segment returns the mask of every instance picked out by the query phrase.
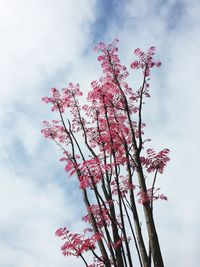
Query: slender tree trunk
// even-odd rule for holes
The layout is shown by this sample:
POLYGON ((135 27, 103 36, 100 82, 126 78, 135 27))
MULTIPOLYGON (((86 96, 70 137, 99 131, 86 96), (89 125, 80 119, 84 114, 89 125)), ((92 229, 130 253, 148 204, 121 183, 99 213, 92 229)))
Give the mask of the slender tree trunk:
MULTIPOLYGON (((145 218, 149 240, 152 256, 153 261, 154 263, 154 267, 164 267, 164 265, 163 261, 160 247, 158 237, 155 226, 154 220, 149 202, 148 202, 143 205, 143 206, 145 217, 145 218)), ((136 169, 139 183, 141 188, 141 191, 146 193, 147 191, 143 172, 139 157, 136 158, 137 167, 136 169)))
MULTIPOLYGON (((106 267, 111 267, 111 265, 107 252, 103 243, 102 240, 98 240, 98 245, 102 255, 104 263, 106 267)), ((89 213, 91 220, 94 231, 96 234, 98 231, 98 230, 94 217, 93 219, 93 215, 90 213, 89 213)), ((90 205, 87 195, 85 188, 83 191, 82 189, 83 194, 83 198, 87 208, 88 207, 90 206, 90 205)))

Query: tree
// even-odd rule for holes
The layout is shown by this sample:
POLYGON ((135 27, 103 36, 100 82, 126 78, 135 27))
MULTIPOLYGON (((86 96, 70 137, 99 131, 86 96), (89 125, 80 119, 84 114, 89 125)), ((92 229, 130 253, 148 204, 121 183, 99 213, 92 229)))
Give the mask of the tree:
POLYGON ((52 139, 62 150, 64 157, 60 160, 66 163, 65 170, 70 176, 77 177, 87 211, 83 219, 89 226, 80 234, 71 233, 66 227, 59 228, 55 234, 63 239, 64 243, 61 248, 63 255, 80 257, 87 267, 112 267, 132 267, 135 260, 134 256, 136 251, 140 267, 150 267, 152 263, 156 267, 164 266, 153 214, 153 204, 156 199, 167 200, 166 196, 160 193, 156 185, 157 175, 162 173, 169 159, 169 149, 164 149, 157 153, 151 148, 145 149, 150 140, 144 138, 144 125, 142 113, 145 98, 150 98, 150 80, 151 68, 160 67, 161 63, 154 60, 155 47, 151 47, 145 52, 138 48, 134 52, 138 59, 132 62, 131 70, 140 70, 143 76, 140 88, 135 91, 125 82, 129 74, 126 67, 119 62, 117 40, 115 40, 110 44, 99 43, 95 50, 100 53, 98 59, 101 63, 103 75, 99 80, 91 83, 92 88, 87 97, 88 105, 82 105, 80 99, 82 95, 79 84, 70 84, 59 92, 56 88, 51 88, 51 96, 42 98, 44 102, 52 104, 52 111, 56 111, 59 115, 59 119, 51 122, 44 121, 44 128, 42 132, 46 138, 52 139), (93 256, 94 260, 92 264, 87 263, 85 254, 88 250, 93 256), (141 221, 146 221, 146 227, 141 227, 141 221), (67 110, 69 112, 66 119, 65 114, 67 110), (139 213, 139 209, 144 210, 139 213))

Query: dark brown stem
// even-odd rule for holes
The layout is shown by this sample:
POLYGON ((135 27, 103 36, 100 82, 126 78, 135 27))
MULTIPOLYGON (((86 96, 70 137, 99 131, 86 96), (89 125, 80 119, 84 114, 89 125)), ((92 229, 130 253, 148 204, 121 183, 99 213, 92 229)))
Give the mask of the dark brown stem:
POLYGON ((125 211, 129 224, 133 237, 134 241, 138 256, 140 264, 141 267, 143 267, 142 260, 140 255, 140 251, 138 247, 137 241, 132 225, 128 211, 125 203, 123 199, 122 200, 122 201, 125 211))
POLYGON ((142 147, 142 142, 143 144, 142 137, 142 112, 143 98, 144 88, 145 90, 146 77, 147 63, 145 66, 143 81, 141 88, 140 95, 139 107, 138 118, 138 125, 139 137, 139 141, 138 150, 141 151, 142 147))
MULTIPOLYGON (((126 247, 128 260, 129 262, 129 266, 131 267, 133 266, 130 251, 129 246, 127 241, 127 237, 126 233, 124 220, 123 215, 123 211, 121 198, 121 194, 119 184, 119 173, 117 167, 118 165, 116 159, 115 152, 113 146, 114 146, 114 142, 112 137, 110 124, 107 111, 107 108, 104 101, 104 109, 106 121, 107 123, 110 140, 111 146, 111 152, 113 156, 114 161, 115 177, 116 175, 115 180, 117 185, 118 197, 119 204, 120 216, 121 221, 122 225, 122 231, 125 239, 125 243, 126 247)), ((104 95, 103 97, 103 102, 104 100, 104 95)), ((125 265, 120 265, 123 266, 125 265)))
POLYGON ((87 264, 87 262, 83 256, 82 255, 81 253, 80 255, 81 259, 82 259, 86 266, 86 267, 90 266, 87 264))
POLYGON ((152 190, 151 195, 151 201, 150 205, 152 213, 153 216, 153 197, 155 185, 158 171, 158 167, 155 172, 155 173, 152 185, 151 190, 152 190))
MULTIPOLYGON (((110 261, 106 250, 102 240, 100 238, 97 242, 102 255, 103 259, 104 262, 106 267, 111 267, 110 261)), ((98 227, 95 220, 94 216, 91 211, 90 213, 89 211, 90 220, 91 218, 91 223, 95 233, 99 233, 98 227)), ((90 203, 88 199, 87 193, 85 189, 82 189, 83 197, 85 203, 87 208, 91 207, 90 206, 90 203)))

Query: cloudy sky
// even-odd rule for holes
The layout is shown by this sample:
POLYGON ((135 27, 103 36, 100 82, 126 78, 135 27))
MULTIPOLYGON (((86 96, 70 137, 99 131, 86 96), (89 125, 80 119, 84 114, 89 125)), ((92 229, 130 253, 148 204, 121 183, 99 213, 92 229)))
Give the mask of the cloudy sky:
POLYGON ((152 45, 157 46, 157 56, 162 62, 162 68, 153 74, 152 89, 152 99, 147 103, 145 116, 147 120, 149 138, 153 139, 152 146, 159 148, 171 148, 171 161, 164 175, 160 177, 159 184, 170 201, 156 205, 156 219, 166 266, 199 267, 200 220, 199 207, 199 158, 200 139, 199 134, 200 126, 199 122, 200 76, 199 68, 200 26, 200 0, 101 0, 0 0, 0 171, 0 266, 5 267, 78 267, 82 264, 78 259, 64 258, 60 252, 60 242, 54 235, 54 231, 60 226, 68 226, 72 231, 81 228, 82 223, 79 219, 83 212, 81 201, 75 186, 63 171, 63 166, 59 161, 59 152, 55 146, 43 138, 40 132, 42 121, 51 117, 49 107, 41 103, 41 97, 47 95, 51 87, 61 88, 71 82, 79 82, 83 90, 88 91, 91 81, 98 78, 100 70, 93 48, 99 41, 111 42, 116 36, 120 41, 120 54, 123 62, 129 64, 133 57, 133 50, 138 47, 145 49, 152 45))

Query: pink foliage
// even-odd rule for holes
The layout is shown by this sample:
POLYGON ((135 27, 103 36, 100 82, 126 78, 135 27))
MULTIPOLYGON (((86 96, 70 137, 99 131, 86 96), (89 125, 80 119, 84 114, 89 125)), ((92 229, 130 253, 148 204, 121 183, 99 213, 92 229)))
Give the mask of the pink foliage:
POLYGON ((65 243, 62 245, 61 250, 64 256, 69 256, 73 255, 78 257, 80 255, 88 250, 94 250, 95 248, 95 244, 98 240, 102 238, 100 233, 96 233, 92 235, 88 238, 85 237, 85 232, 84 235, 80 234, 76 234, 70 233, 68 229, 64 227, 65 228, 59 228, 55 233, 55 235, 62 238, 62 240, 65 240, 65 243))
POLYGON ((94 258, 94 262, 87 267, 105 267, 104 261, 103 263, 101 260, 94 258))
POLYGON ((100 162, 98 158, 97 157, 95 158, 83 161, 79 168, 81 172, 81 174, 79 178, 81 188, 85 188, 89 187, 92 188, 100 181, 102 177, 101 172, 100 162))
POLYGON ((77 96, 81 96, 82 94, 81 90, 80 92, 80 88, 79 84, 73 85, 75 84, 69 83, 68 87, 62 89, 62 93, 59 92, 56 88, 52 88, 51 91, 51 97, 43 97, 42 99, 44 103, 51 103, 53 106, 51 110, 54 111, 58 111, 59 109, 61 113, 64 113, 65 109, 68 108, 73 107, 74 105, 74 97, 77 96))
POLYGON ((48 138, 56 140, 61 143, 67 143, 68 139, 68 136, 63 126, 64 125, 60 125, 60 121, 54 120, 50 123, 47 121, 43 121, 44 127, 45 128, 41 130, 41 133, 45 136, 43 137, 48 138))
POLYGON ((158 199, 167 201, 167 197, 163 194, 157 194, 157 192, 161 189, 159 188, 155 189, 151 188, 149 189, 148 189, 146 193, 141 191, 138 194, 139 198, 138 201, 141 205, 142 204, 150 203, 151 201, 158 200, 158 199))
POLYGON ((96 205, 94 204, 89 207, 88 208, 88 214, 83 217, 83 220, 88 223, 91 224, 91 219, 89 214, 91 213, 94 217, 97 224, 99 228, 101 228, 106 225, 110 225, 109 208, 109 207, 108 203, 104 202, 105 206, 103 205, 102 204, 99 208, 99 205, 96 205), (106 209, 105 207, 106 205, 106 209))
MULTIPOLYGON (((120 238, 115 242, 113 246, 114 246, 115 249, 121 246, 122 242, 126 241, 125 240, 125 239, 126 238, 122 237, 120 238)), ((129 237, 128 236, 127 241, 130 242, 131 238, 129 237)))
POLYGON ((140 48, 138 48, 134 50, 134 54, 139 57, 139 60, 137 60, 131 63, 131 68, 134 69, 139 69, 139 68, 143 69, 144 74, 146 77, 150 75, 150 69, 154 67, 154 66, 159 67, 161 66, 161 62, 159 61, 154 61, 153 58, 156 49, 152 45, 147 51, 147 52, 142 51, 140 48))
MULTIPOLYGON (((129 243, 130 239, 124 236, 122 230, 124 214, 122 202, 131 210, 132 206, 128 201, 131 194, 137 196, 140 204, 147 205, 156 199, 167 200, 166 195, 158 194, 159 188, 141 189, 141 184, 137 187, 134 175, 139 166, 146 169, 147 173, 162 173, 169 159, 169 149, 164 149, 157 153, 152 149, 147 149, 145 156, 140 156, 145 144, 143 139, 145 126, 141 116, 141 112, 144 98, 150 98, 150 75, 153 67, 161 67, 161 61, 154 61, 155 47, 151 47, 145 52, 138 48, 134 52, 137 58, 130 64, 133 70, 140 69, 143 74, 142 85, 136 90, 131 88, 126 80, 129 75, 127 68, 121 62, 118 55, 118 40, 116 39, 110 44, 100 43, 95 47, 95 51, 99 52, 98 60, 101 65, 103 76, 96 81, 91 81, 91 89, 87 97, 87 104, 82 105, 82 101, 78 101, 82 95, 79 84, 70 83, 60 91, 55 88, 51 88, 51 96, 42 98, 43 102, 52 106, 51 111, 57 111, 61 120, 43 121, 44 127, 41 132, 47 138, 53 139, 63 151, 64 156, 60 160, 65 162, 65 172, 70 176, 76 174, 87 208, 87 214, 82 218, 91 228, 84 229, 83 234, 70 233, 67 228, 59 228, 55 234, 65 242, 61 248, 63 255, 68 256, 72 255, 83 258, 82 254, 89 250, 95 255, 94 251, 98 242, 105 241, 108 251, 111 247, 115 252, 123 246, 124 242, 129 243), (120 227, 120 232, 114 240, 106 239, 105 229, 111 229, 116 233, 115 225, 120 227), (92 205, 87 198, 94 193, 92 201, 96 199, 96 203, 92 205), (70 111, 65 123, 64 111, 70 111), (115 214, 114 223, 111 217, 116 213, 120 212, 119 216, 115 214), (137 152, 140 165, 135 161, 137 152), (89 156, 85 156, 85 151, 89 152, 89 156), (79 143, 77 136, 82 138, 79 143), (102 200, 103 192, 106 197, 102 200), (114 209, 116 204, 118 208, 114 209)), ((94 261, 89 267, 104 267, 103 258, 96 255, 94 261)), ((113 267, 111 254, 110 261, 113 267)))
POLYGON ((170 152, 169 149, 164 149, 157 153, 152 149, 147 149, 147 157, 141 157, 141 162, 143 166, 147 169, 147 172, 153 172, 156 170, 157 170, 161 173, 163 173, 164 169, 164 168, 169 160, 170 160, 168 156, 169 152, 170 152))
POLYGON ((119 184, 118 186, 116 181, 117 180, 113 180, 111 183, 112 187, 112 193, 113 195, 117 195, 120 194, 122 198, 123 197, 127 194, 128 194, 129 190, 135 189, 135 185, 131 184, 129 180, 127 180, 129 179, 123 176, 120 176, 120 181, 118 183, 119 184))

